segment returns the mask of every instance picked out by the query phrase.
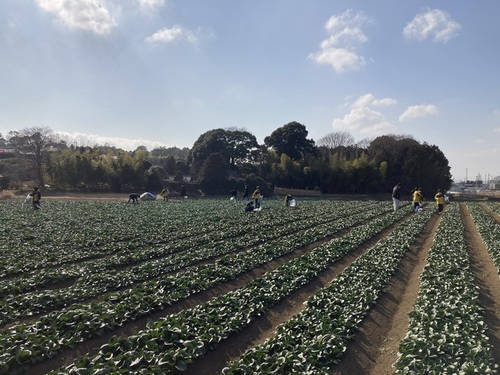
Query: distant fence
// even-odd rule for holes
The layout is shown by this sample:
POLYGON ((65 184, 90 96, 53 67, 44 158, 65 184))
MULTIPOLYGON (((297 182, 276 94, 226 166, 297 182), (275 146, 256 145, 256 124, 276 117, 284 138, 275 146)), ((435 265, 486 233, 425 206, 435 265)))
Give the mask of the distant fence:
POLYGON ((289 194, 293 196, 310 196, 317 197, 321 196, 321 191, 317 190, 301 189, 295 189, 287 188, 275 187, 274 190, 274 195, 287 195, 289 194))

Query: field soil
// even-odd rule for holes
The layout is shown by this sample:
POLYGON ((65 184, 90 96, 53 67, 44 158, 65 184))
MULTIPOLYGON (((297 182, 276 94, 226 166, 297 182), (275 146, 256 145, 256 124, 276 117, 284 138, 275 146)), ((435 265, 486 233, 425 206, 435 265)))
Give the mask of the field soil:
MULTIPOLYGON (((406 333, 408 322, 408 313, 412 310, 419 288, 419 278, 426 264, 426 258, 442 217, 436 214, 431 219, 401 263, 388 288, 362 323, 359 330, 341 361, 330 370, 333 375, 373 375, 392 374, 394 370, 392 364, 397 360, 397 351, 399 343, 406 333)), ((198 375, 219 373, 229 361, 237 359, 243 352, 274 335, 278 325, 300 312, 308 298, 330 282, 355 260, 367 251, 374 244, 388 235, 396 225, 405 225, 403 219, 348 255, 325 271, 317 278, 294 293, 251 323, 247 328, 223 341, 216 350, 210 352, 190 365, 184 374, 198 375)), ((70 363, 77 357, 86 353, 93 354, 114 335, 130 335, 146 327, 147 320, 153 320, 202 303, 213 297, 246 285, 250 281, 319 245, 318 242, 251 271, 232 281, 186 299, 167 308, 163 311, 126 325, 119 330, 76 346, 71 350, 66 351, 30 370, 28 374, 45 374, 50 370, 70 363)), ((462 216, 466 231, 466 240, 473 271, 479 288, 480 300, 485 310, 485 319, 490 329, 488 334, 494 350, 493 354, 496 362, 500 366, 500 285, 497 270, 484 245, 465 204, 460 202, 462 216)), ((74 195, 55 196, 45 195, 45 199, 79 199, 128 200, 127 194, 82 196, 74 195)), ((499 216, 490 210, 489 214, 500 222, 499 216)))

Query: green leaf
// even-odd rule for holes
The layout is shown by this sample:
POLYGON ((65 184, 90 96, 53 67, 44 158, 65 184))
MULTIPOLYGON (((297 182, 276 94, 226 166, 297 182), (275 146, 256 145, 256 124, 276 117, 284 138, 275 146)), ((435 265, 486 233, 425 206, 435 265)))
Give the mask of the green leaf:
POLYGON ((185 361, 181 360, 177 360, 175 364, 175 368, 178 370, 183 372, 187 370, 187 363, 185 361))

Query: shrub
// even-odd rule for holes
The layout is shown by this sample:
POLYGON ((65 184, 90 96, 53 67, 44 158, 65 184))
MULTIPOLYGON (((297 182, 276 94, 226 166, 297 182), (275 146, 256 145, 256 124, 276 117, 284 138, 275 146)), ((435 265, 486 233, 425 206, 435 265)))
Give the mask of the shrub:
POLYGON ((0 193, 0 200, 16 199, 16 196, 13 191, 9 190, 2 190, 0 193))

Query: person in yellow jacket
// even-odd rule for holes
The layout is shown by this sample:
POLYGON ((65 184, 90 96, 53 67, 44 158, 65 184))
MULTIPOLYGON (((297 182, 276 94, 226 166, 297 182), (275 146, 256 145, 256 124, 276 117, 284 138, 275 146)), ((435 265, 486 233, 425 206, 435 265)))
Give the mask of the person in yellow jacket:
POLYGON ((414 212, 418 212, 420 209, 421 203, 423 200, 422 189, 420 188, 415 188, 413 194, 413 208, 414 212))
POLYGON ((162 197, 164 201, 168 201, 169 195, 169 189, 165 187, 165 189, 164 187, 160 193, 161 198, 162 197))
POLYGON ((444 195, 441 190, 438 190, 434 198, 435 198, 437 204, 438 210, 438 214, 441 214, 443 210, 444 206, 445 199, 444 195))
POLYGON ((41 197, 41 193, 39 189, 39 187, 34 187, 33 191, 29 194, 32 198, 32 202, 34 210, 35 209, 39 209, 41 208, 40 203, 41 197))
POLYGON ((261 187, 257 186, 252 195, 252 199, 254 200, 254 205, 255 209, 256 209, 260 208, 261 196, 260 188, 261 187))

